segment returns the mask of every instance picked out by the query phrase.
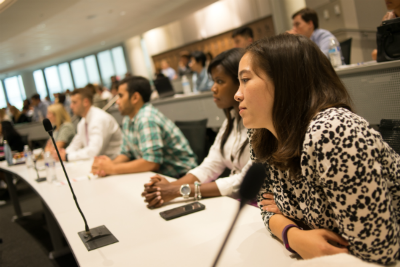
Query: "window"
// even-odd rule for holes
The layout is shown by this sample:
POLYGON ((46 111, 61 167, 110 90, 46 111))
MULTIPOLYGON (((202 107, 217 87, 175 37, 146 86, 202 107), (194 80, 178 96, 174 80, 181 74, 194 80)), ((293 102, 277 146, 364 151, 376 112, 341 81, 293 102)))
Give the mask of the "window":
POLYGON ((33 72, 34 79, 36 87, 36 90, 39 95, 40 95, 41 99, 44 99, 47 95, 48 94, 47 91, 45 81, 44 79, 42 70, 37 70, 33 72))
POLYGON ((19 75, 18 78, 19 86, 22 99, 25 100, 26 98, 25 88, 24 87, 21 75, 19 75))
POLYGON ((97 65, 96 58, 94 55, 92 55, 85 57, 85 60, 86 68, 90 84, 91 83, 95 83, 100 84, 101 81, 100 80, 99 73, 97 65))
POLYGON ((11 77, 4 80, 5 87, 8 99, 10 104, 21 110, 23 106, 23 100, 21 92, 25 90, 25 89, 21 87, 20 80, 22 84, 22 78, 19 76, 13 76, 15 77, 11 77))
POLYGON ((70 70, 69 65, 68 63, 63 63, 58 65, 59 75, 60 73, 60 78, 63 90, 64 91, 68 90, 68 88, 71 92, 74 88, 70 70))
POLYGON ((75 84, 76 87, 79 88, 84 87, 88 84, 88 80, 85 67, 84 61, 82 58, 72 61, 71 64, 72 72, 75 84))
POLYGON ((53 94, 62 92, 62 89, 59 76, 57 67, 56 66, 52 66, 45 69, 44 70, 45 75, 47 83, 50 96, 51 100, 54 100, 54 98, 53 94))
POLYGON ((115 71, 113 65, 113 61, 111 55, 110 50, 107 50, 102 52, 98 53, 98 58, 100 69, 102 80, 104 85, 105 85, 110 88, 111 82, 110 78, 115 75, 115 71))
POLYGON ((4 90, 1 80, 0 82, 0 108, 4 108, 7 107, 7 104, 4 92, 4 90))
POLYGON ((123 49, 120 45, 119 47, 116 47, 111 50, 112 52, 113 59, 116 75, 117 75, 121 78, 123 78, 127 71, 126 63, 124 55, 123 49))

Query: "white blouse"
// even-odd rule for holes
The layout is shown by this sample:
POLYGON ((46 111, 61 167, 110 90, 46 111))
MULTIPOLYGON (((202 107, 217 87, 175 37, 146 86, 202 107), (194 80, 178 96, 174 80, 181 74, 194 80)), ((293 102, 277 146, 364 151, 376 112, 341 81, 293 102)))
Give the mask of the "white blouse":
MULTIPOLYGON (((233 128, 224 145, 224 156, 221 154, 220 147, 223 134, 224 133, 228 123, 227 119, 226 119, 220 129, 214 143, 210 149, 208 156, 204 160, 198 167, 188 172, 200 179, 200 183, 207 183, 215 180, 221 195, 234 197, 238 197, 239 188, 243 177, 242 173, 243 173, 252 165, 249 155, 249 145, 246 146, 240 157, 238 156, 243 143, 247 140, 247 130, 243 125, 241 120, 238 124, 236 119, 234 119, 233 128), (229 177, 216 180, 225 169, 228 168, 232 171, 229 177), (232 156, 233 162, 231 159, 232 156)), ((235 114, 232 110, 231 114, 233 118, 235 118, 235 114)))

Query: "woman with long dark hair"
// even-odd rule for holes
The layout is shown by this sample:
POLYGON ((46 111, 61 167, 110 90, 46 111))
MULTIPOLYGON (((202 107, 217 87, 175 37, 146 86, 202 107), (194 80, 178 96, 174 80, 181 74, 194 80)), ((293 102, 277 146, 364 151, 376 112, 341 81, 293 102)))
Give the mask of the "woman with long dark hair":
POLYGON ((252 160, 265 164, 267 176, 258 198, 262 213, 262 217, 269 231, 284 242, 289 251, 296 252, 305 259, 341 253, 350 253, 364 260, 384 264, 394 263, 399 257, 400 189, 400 156, 383 141, 379 133, 368 127, 368 121, 352 112, 351 98, 326 57, 317 46, 305 37, 285 34, 258 41, 248 47, 239 65, 240 88, 235 96, 245 127, 249 128, 250 149, 252 160), (261 207, 267 193, 273 193, 275 201, 280 213, 272 213, 268 207, 261 207))
POLYGON ((199 182, 204 183, 199 187, 200 192, 203 197, 212 197, 224 195, 234 197, 238 197, 238 190, 242 180, 242 174, 251 164, 248 153, 249 149, 247 137, 247 129, 243 127, 238 111, 238 104, 234 99, 234 95, 238 89, 239 83, 237 76, 238 65, 244 51, 241 49, 236 48, 224 52, 215 57, 208 67, 208 72, 212 77, 214 84, 211 90, 214 96, 214 101, 218 108, 223 109, 226 116, 226 119, 223 124, 208 155, 204 160, 201 165, 190 171, 183 177, 175 182, 169 183, 166 179, 159 176, 153 177, 151 182, 145 185, 145 190, 142 195, 145 197, 149 207, 157 207, 177 197, 181 196, 180 189, 183 184, 190 188, 190 196, 194 196, 195 192, 195 182, 199 182), (216 179, 222 174, 225 168, 231 169, 231 176, 227 178, 221 178, 213 182, 216 179))

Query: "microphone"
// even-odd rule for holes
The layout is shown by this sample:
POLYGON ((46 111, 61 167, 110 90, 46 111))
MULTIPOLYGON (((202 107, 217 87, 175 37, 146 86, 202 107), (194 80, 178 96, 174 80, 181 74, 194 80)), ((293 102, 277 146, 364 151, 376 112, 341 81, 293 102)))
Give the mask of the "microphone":
POLYGON ((85 227, 85 231, 78 232, 78 234, 88 250, 89 251, 108 245, 119 242, 114 236, 104 225, 89 229, 85 216, 81 210, 79 205, 75 194, 72 187, 67 173, 65 169, 64 165, 53 137, 53 131, 54 129, 50 121, 47 118, 43 120, 43 125, 45 130, 49 135, 52 141, 56 151, 66 178, 74 200, 77 207, 84 221, 85 227))
POLYGON ((266 174, 264 166, 260 163, 254 163, 249 169, 245 175, 241 184, 239 191, 241 197, 239 209, 226 236, 224 241, 216 258, 212 266, 215 267, 217 264, 226 244, 235 224, 240 213, 245 204, 249 201, 255 198, 259 192, 265 180, 266 174))

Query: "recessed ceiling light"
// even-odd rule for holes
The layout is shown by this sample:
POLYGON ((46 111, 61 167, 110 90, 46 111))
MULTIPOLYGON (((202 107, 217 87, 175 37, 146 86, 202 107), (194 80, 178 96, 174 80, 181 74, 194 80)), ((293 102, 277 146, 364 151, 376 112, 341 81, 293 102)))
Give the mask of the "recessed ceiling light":
POLYGON ((119 13, 121 14, 119 15, 123 16, 127 13, 124 11, 123 11, 119 13))
POLYGON ((51 49, 51 46, 45 46, 44 49, 46 51, 51 49))

